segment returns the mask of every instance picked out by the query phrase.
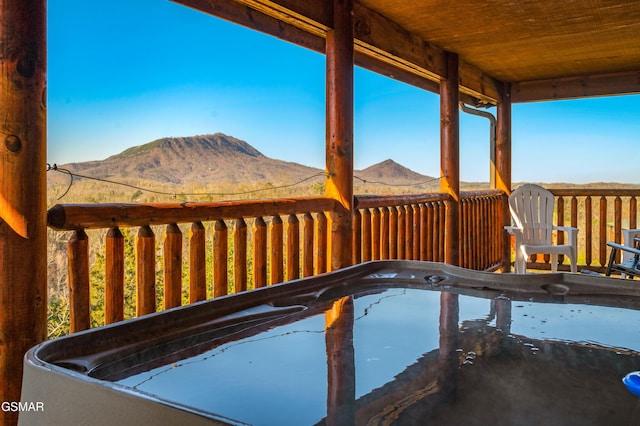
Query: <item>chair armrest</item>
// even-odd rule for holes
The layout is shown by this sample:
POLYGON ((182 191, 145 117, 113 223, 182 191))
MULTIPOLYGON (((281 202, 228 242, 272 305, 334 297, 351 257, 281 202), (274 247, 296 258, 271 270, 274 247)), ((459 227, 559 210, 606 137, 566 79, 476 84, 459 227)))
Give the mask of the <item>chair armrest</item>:
POLYGON ((575 227, 563 226, 553 226, 553 229, 570 233, 574 232, 578 233, 579 229, 575 227))
POLYGON ((515 234, 517 232, 521 232, 521 230, 519 227, 513 226, 504 226, 504 228, 507 232, 511 234, 515 234))
POLYGON ((607 245, 611 247, 616 250, 620 250, 632 253, 637 256, 640 256, 640 249, 635 248, 627 246, 613 242, 607 242, 607 245))
POLYGON ((552 229, 565 232, 567 233, 568 240, 571 245, 575 248, 577 245, 577 236, 579 229, 575 227, 563 226, 552 226, 552 229))

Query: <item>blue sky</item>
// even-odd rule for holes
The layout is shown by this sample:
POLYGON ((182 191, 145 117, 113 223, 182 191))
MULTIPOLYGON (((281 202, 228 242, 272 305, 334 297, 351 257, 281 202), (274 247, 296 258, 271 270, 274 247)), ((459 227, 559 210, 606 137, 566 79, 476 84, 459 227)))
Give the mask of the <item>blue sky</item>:
MULTIPOLYGON (((222 132, 244 140, 269 157, 325 168, 325 56, 165 0, 114 0, 106 3, 76 0, 48 0, 48 163, 61 163, 104 159, 132 146, 169 136, 186 136, 222 132)), ((513 181, 564 182, 578 183, 608 181, 640 183, 640 95, 553 102, 522 104, 513 106, 513 181)), ((436 177, 439 173, 439 96, 358 68, 355 73, 355 169, 361 169, 390 158, 420 173, 436 177)), ((486 119, 461 113, 461 179, 467 181, 489 181, 489 125, 486 119)))

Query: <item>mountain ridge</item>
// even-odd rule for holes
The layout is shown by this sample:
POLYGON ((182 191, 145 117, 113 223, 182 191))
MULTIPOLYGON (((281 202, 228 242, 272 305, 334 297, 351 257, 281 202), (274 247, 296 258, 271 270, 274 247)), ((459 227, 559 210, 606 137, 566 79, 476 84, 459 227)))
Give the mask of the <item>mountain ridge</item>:
MULTIPOLYGON (((325 172, 321 169, 267 157, 247 142, 222 133, 181 137, 166 137, 126 149, 103 160, 70 163, 59 166, 70 171, 99 179, 142 180, 181 185, 195 182, 205 184, 213 183, 248 184, 262 183, 283 184, 314 178, 323 181, 325 172)), ((366 182, 396 185, 421 183, 435 178, 416 173, 392 160, 388 159, 355 172, 357 179, 366 182)))

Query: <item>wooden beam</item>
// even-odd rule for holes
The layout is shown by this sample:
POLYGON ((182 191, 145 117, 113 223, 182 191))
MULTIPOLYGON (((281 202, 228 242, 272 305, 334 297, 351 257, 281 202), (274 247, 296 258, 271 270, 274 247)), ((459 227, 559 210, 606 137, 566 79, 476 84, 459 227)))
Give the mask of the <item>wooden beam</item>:
MULTIPOLYGON (((446 77, 445 53, 442 49, 416 36, 392 21, 372 10, 356 3, 354 9, 355 64, 365 68, 418 87, 438 93, 439 82, 446 77)), ((278 0, 173 0, 173 1, 268 34, 319 52, 324 52, 324 44, 319 42, 327 36, 327 31, 334 26, 332 1, 278 0)), ((471 105, 486 104, 495 104, 500 101, 500 82, 470 64, 460 61, 460 89, 465 102, 471 105)))
POLYGON ((324 54, 326 32, 328 28, 319 22, 327 21, 326 13, 328 9, 321 7, 324 3, 314 2, 293 2, 289 6, 300 12, 295 12, 272 2, 265 2, 236 0, 171 0, 200 11, 279 38, 324 54), (305 14, 315 17, 315 19, 307 18, 305 14), (312 9, 305 6, 317 6, 312 9))
MULTIPOLYGON (((46 61, 46 0, 3 0, 0 13, 0 115, 2 122, 0 128, 0 181, 1 217, 19 217, 17 222, 0 219, 0 401, 19 401, 22 377, 23 357, 29 348, 47 338, 47 304, 46 195, 46 107, 45 103, 46 61), (24 226, 13 228, 21 222, 24 226)), ((0 424, 16 424, 18 412, 0 410, 0 424)))
POLYGON ((334 29, 327 33, 326 61, 327 71, 326 83, 327 121, 326 148, 326 166, 327 176, 325 195, 336 200, 336 206, 330 215, 331 222, 329 244, 329 253, 330 269, 334 270, 352 265, 352 211, 354 207, 353 190, 353 138, 354 116, 353 108, 354 90, 354 54, 353 31, 353 0, 334 0, 334 29))
POLYGON ((459 266, 459 209, 460 187, 459 142, 459 118, 458 55, 454 53, 447 53, 447 74, 449 78, 441 83, 440 102, 441 118, 441 179, 440 191, 449 195, 449 200, 445 202, 447 207, 446 211, 445 232, 445 263, 459 266))
POLYGON ((573 77, 567 78, 520 82, 512 84, 512 102, 547 101, 551 100, 577 98, 622 94, 640 94, 640 71, 627 72, 573 77))

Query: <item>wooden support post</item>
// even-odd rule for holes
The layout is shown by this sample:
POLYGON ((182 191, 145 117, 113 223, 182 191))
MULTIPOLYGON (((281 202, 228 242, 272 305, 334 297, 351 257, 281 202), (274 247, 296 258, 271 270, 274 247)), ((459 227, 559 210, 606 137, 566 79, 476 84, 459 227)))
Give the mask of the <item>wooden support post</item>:
MULTIPOLYGON (((511 83, 504 83, 503 87, 502 102, 498 104, 497 111, 496 147, 495 158, 495 169, 496 173, 495 188, 504 191, 508 196, 511 192, 512 178, 511 145, 511 83)), ((503 238, 502 239, 502 255, 503 271, 508 272, 511 268, 511 258, 510 237, 504 227, 510 225, 511 220, 508 205, 505 199, 502 209, 502 219, 501 226, 503 238)))
POLYGON ((458 77, 458 54, 447 52, 447 79, 442 81, 440 85, 441 129, 441 182, 440 191, 449 195, 449 199, 446 203, 445 242, 445 262, 454 265, 459 265, 459 196, 460 192, 459 153, 459 109, 458 104, 459 100, 458 77))
MULTIPOLYGON (((0 132, 0 401, 18 401, 20 397, 24 353, 31 347, 45 340, 47 333, 47 297, 46 202, 46 110, 45 99, 46 71, 46 0, 5 0, 0 3, 0 113, 1 121, 0 132)), ((0 424, 13 424, 17 422, 17 412, 0 411, 0 424)))
POLYGON ((354 55, 353 0, 334 0, 334 27, 328 31, 326 40, 327 88, 326 100, 327 104, 326 163, 327 178, 326 187, 326 195, 338 201, 336 209, 330 214, 330 232, 328 254, 330 271, 352 265, 352 220, 353 198, 353 89, 354 55))

